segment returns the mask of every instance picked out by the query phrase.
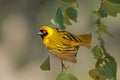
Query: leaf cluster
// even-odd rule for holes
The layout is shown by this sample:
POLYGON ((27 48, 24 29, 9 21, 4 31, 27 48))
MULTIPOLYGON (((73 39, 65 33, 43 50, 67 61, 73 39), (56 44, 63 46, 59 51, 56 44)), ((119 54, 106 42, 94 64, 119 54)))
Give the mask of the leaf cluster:
POLYGON ((108 15, 111 16, 116 17, 119 12, 120 14, 120 0, 101 0, 102 2, 100 8, 99 7, 98 11, 94 11, 94 13, 96 13, 99 17, 104 18, 102 17, 107 17, 108 15))
POLYGON ((98 39, 99 43, 94 47, 92 48, 92 52, 94 56, 97 61, 96 60, 95 68, 89 71, 89 75, 94 79, 92 80, 117 80, 116 76, 117 70, 117 64, 115 59, 109 54, 105 48, 105 42, 103 38, 102 37, 103 33, 104 34, 108 36, 113 38, 113 35, 108 31, 108 27, 103 23, 102 24, 102 20, 103 18, 107 18, 108 15, 115 17, 116 17, 119 12, 120 14, 120 1, 116 0, 101 0, 101 5, 98 11, 94 11, 95 14, 97 14, 98 18, 96 21, 96 24, 98 28, 96 31, 97 36, 98 34, 98 39))
POLYGON ((89 75, 95 80, 107 80, 105 79, 112 80, 116 80, 117 66, 117 64, 115 60, 106 50, 104 46, 105 46, 105 43, 103 39, 101 38, 103 37, 99 37, 98 39, 100 43, 93 48, 92 50, 93 54, 97 60, 96 64, 95 65, 95 69, 90 70, 89 75))
POLYGON ((78 17, 77 11, 78 5, 76 0, 59 0, 59 5, 57 9, 56 15, 52 20, 51 18, 51 22, 55 25, 58 26, 60 30, 65 30, 66 29, 65 25, 72 25, 71 21, 77 22, 77 15, 78 17), (67 6, 63 11, 62 6, 64 6, 65 5, 67 5, 67 6), (63 4, 64 2, 64 5, 63 4))

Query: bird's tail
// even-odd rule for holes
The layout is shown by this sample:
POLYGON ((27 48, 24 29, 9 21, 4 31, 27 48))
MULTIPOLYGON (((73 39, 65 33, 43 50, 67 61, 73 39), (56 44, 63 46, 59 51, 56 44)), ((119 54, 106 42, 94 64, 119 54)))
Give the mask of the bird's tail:
POLYGON ((92 35, 93 34, 84 34, 80 35, 77 35, 77 36, 80 40, 80 45, 82 46, 86 46, 84 47, 90 48, 91 47, 92 35))

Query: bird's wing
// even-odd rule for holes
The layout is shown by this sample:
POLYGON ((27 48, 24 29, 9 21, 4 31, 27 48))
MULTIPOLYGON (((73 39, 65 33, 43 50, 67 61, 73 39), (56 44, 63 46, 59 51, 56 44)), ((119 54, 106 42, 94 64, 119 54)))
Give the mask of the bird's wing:
POLYGON ((72 47, 76 46, 80 46, 79 45, 81 41, 79 38, 71 33, 64 31, 65 32, 61 33, 62 39, 61 41, 64 45, 72 47))

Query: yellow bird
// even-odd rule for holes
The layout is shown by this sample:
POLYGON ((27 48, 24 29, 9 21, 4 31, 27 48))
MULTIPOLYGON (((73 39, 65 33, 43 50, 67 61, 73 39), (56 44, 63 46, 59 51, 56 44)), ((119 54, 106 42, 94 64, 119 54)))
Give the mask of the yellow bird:
POLYGON ((48 50, 49 50, 49 52, 59 58, 59 59, 69 61, 75 63, 77 62, 76 57, 76 55, 78 51, 78 47, 80 46, 84 46, 88 48, 90 47, 91 40, 92 34, 85 34, 79 35, 75 35, 69 32, 65 31, 59 31, 58 28, 53 28, 49 26, 42 26, 41 25, 40 30, 38 33, 42 38, 43 42, 48 50))

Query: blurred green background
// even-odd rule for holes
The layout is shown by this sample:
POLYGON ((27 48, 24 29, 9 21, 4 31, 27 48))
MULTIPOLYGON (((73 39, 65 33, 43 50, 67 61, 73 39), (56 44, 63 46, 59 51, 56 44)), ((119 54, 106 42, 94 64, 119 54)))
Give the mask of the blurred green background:
MULTIPOLYGON (((47 53, 48 53, 43 44, 40 37, 36 34, 39 30, 40 25, 48 25, 53 26, 53 25, 50 21, 50 19, 54 17, 56 12, 58 2, 57 1, 59 0, 0 0, 0 64, 0 80, 55 80, 55 79, 57 75, 61 70, 61 68, 60 61, 56 58, 52 56, 51 57, 51 71, 42 71, 40 68, 40 64, 45 60, 48 55, 47 53)), ((78 0, 79 6, 78 13, 78 23, 73 23, 72 27, 67 27, 67 31, 77 34, 90 32, 94 33, 96 30, 95 22, 97 18, 96 17, 92 12, 93 11, 98 9, 100 5, 100 4, 99 0, 91 0, 93 1, 87 0, 78 0)), ((104 23, 109 26, 109 31, 114 35, 113 39, 106 36, 104 38, 106 42, 106 47, 109 53, 113 56, 114 56, 117 61, 118 65, 117 78, 120 80, 120 58, 119 60, 120 52, 120 14, 117 15, 119 16, 115 17, 108 16, 108 18, 104 19, 103 20, 104 23)), ((83 47, 80 47, 78 57, 77 55, 78 62, 79 63, 75 64, 67 62, 66 64, 70 65, 72 73, 77 76, 80 80, 92 80, 89 76, 88 71, 94 68, 95 60, 91 52, 87 49, 83 47)), ((96 37, 94 34, 93 37, 92 46, 94 46, 97 42, 96 37)))

